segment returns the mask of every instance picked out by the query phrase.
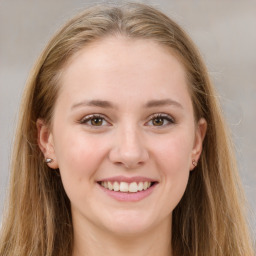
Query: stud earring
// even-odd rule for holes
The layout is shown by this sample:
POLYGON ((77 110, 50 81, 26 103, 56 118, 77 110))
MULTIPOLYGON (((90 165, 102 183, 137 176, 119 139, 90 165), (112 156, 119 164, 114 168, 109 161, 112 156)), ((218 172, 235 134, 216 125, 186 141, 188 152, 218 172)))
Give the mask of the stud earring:
POLYGON ((45 160, 45 164, 46 162, 47 164, 53 162, 53 159, 50 158, 46 158, 45 160))
POLYGON ((197 162, 194 158, 192 161, 193 166, 196 167, 197 166, 197 162))

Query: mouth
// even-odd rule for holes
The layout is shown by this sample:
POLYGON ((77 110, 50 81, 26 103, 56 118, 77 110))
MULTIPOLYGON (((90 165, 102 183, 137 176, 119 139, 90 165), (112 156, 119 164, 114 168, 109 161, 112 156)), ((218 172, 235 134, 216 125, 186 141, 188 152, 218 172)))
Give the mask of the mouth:
POLYGON ((106 189, 110 191, 120 192, 127 193, 136 193, 148 190, 149 189, 157 183, 158 182, 146 181, 142 181, 138 182, 132 181, 134 182, 116 181, 99 181, 98 184, 106 189))
POLYGON ((105 194, 118 201, 125 202, 137 202, 142 200, 150 196, 155 191, 156 191, 157 184, 160 182, 150 178, 139 176, 134 177, 120 176, 114 176, 116 177, 111 177, 104 179, 98 180, 97 183, 98 185, 105 194))

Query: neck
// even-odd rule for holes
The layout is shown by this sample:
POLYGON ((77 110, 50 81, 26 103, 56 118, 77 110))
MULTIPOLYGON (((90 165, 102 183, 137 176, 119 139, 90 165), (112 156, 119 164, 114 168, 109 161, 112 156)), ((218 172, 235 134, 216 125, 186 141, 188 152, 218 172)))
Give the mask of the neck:
POLYGON ((92 224, 83 228, 81 225, 77 226, 75 221, 73 222, 74 226, 74 245, 73 256, 104 256, 102 255, 121 256, 119 255, 126 256, 130 255, 137 256, 171 256, 171 217, 170 220, 167 220, 155 227, 149 230, 139 234, 131 234, 127 235, 113 234, 107 231, 101 230, 97 227, 92 224))

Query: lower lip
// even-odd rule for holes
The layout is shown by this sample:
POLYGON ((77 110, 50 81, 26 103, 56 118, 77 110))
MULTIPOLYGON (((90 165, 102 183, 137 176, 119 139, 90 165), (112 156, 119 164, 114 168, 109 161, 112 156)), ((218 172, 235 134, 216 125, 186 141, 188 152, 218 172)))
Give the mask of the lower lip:
POLYGON ((134 202, 139 201, 147 197, 152 193, 155 188, 157 184, 153 184, 151 187, 146 190, 135 192, 134 193, 130 192, 122 192, 118 191, 118 192, 107 189, 102 186, 98 184, 103 191, 108 195, 113 198, 119 201, 134 202))

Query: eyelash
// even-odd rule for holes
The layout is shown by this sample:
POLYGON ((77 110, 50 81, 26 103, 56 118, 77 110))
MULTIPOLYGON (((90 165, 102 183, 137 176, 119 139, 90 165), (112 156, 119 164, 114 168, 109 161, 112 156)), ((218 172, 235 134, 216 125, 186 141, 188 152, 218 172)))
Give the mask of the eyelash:
MULTIPOLYGON (((101 119, 103 123, 104 122, 106 122, 109 124, 107 125, 111 125, 108 123, 110 122, 106 121, 106 117, 102 116, 104 115, 98 114, 92 114, 84 117, 80 120, 80 124, 84 124, 95 127, 98 125, 88 124, 91 120, 91 123, 93 119, 101 119)), ((99 125, 98 127, 101 127, 103 125, 99 125)))
MULTIPOLYGON (((110 126, 111 124, 107 121, 105 116, 100 114, 92 114, 82 118, 79 122, 81 124, 85 124, 89 126, 96 127, 106 126, 110 126), (93 119, 101 119, 103 123, 105 122, 109 125, 101 125, 103 124, 98 125, 88 124, 91 120, 91 123, 93 119)), ((146 122, 147 127, 148 126, 150 125, 148 124, 154 120, 159 119, 169 122, 167 124, 165 123, 161 125, 153 125, 151 126, 160 127, 164 127, 172 124, 176 124, 174 120, 170 115, 162 113, 156 113, 158 114, 154 114, 149 117, 149 121, 146 122)))
POLYGON ((159 127, 163 127, 173 124, 175 124, 175 121, 174 120, 170 115, 162 113, 156 113, 158 114, 154 114, 150 116, 150 120, 146 123, 152 122, 155 119, 163 119, 161 120, 166 121, 168 122, 166 125, 166 123, 162 125, 153 125, 151 126, 159 127))

